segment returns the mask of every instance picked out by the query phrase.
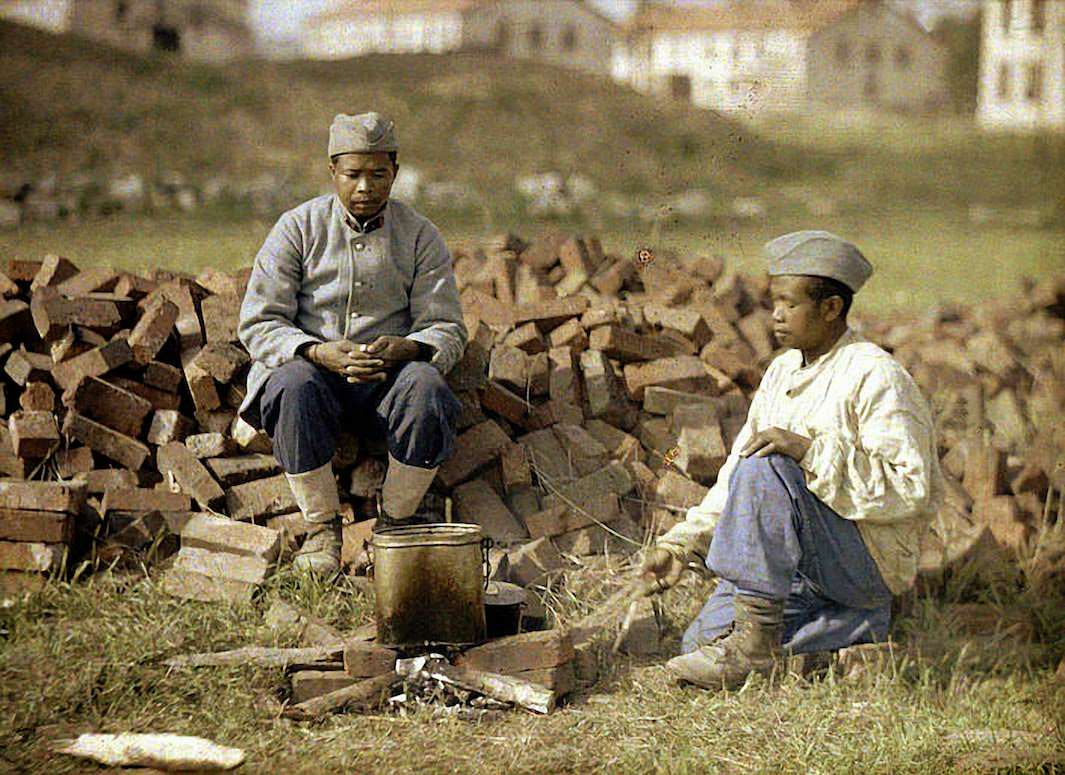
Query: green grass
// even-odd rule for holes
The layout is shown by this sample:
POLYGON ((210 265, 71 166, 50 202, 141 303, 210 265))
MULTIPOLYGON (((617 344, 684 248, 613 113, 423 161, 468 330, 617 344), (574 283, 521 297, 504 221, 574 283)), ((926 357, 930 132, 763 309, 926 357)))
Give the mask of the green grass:
MULTIPOLYGON (((1028 764, 1012 771, 1035 772, 1040 761, 1060 760, 1065 746, 1065 684, 1052 678, 1052 649, 1019 650, 1008 642, 968 643, 951 636, 935 604, 921 604, 896 630, 911 646, 889 672, 852 681, 790 677, 773 686, 758 678, 738 693, 719 695, 672 686, 661 667, 625 658, 604 661, 602 681, 548 718, 512 713, 497 721, 476 724, 433 717, 430 713, 337 715, 318 723, 294 723, 278 717, 288 684, 282 670, 246 668, 167 669, 162 663, 169 655, 250 645, 296 646, 294 633, 278 634, 263 627, 263 613, 273 599, 283 598, 345 630, 367 618, 373 606, 362 588, 345 582, 328 589, 282 573, 271 580, 257 603, 232 607, 172 600, 144 576, 98 574, 73 586, 54 582, 42 593, 0 615, 0 760, 20 772, 61 773, 85 771, 79 762, 49 753, 49 739, 78 731, 165 731, 200 735, 247 750, 246 772, 327 772, 604 773, 624 772, 945 773, 975 751, 981 759, 1012 750, 1002 739, 1021 734, 1028 764), (1000 743, 983 742, 972 735, 994 736, 1000 743), (922 655, 922 642, 935 643, 929 655, 922 655)), ((667 598, 668 650, 709 589, 706 583, 693 580, 667 598)), ((577 597, 558 597, 563 622, 589 606, 615 576, 590 569, 570 578, 577 597)))

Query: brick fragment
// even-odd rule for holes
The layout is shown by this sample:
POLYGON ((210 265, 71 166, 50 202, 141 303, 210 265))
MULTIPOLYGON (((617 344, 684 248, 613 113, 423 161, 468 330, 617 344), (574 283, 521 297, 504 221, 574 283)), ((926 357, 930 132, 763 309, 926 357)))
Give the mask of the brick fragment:
POLYGON ((190 495, 161 489, 132 487, 128 488, 123 487, 105 490, 101 503, 100 512, 105 515, 113 511, 128 512, 188 512, 191 508, 190 495))
POLYGON ((73 515, 65 513, 19 509, 0 508, 0 541, 49 543, 54 544, 69 543, 73 536, 74 520, 73 515))
POLYGON ((55 392, 47 383, 36 381, 27 383, 19 398, 19 405, 21 409, 28 411, 34 411, 53 412, 55 408, 55 392))
POLYGON ((723 439, 720 426, 715 423, 696 428, 688 427, 682 429, 678 438, 679 455, 676 459, 676 464, 688 477, 701 481, 714 481, 729 454, 723 439))
POLYGON ((78 476, 78 481, 83 482, 87 493, 96 495, 104 493, 110 489, 126 489, 138 487, 138 476, 132 471, 121 469, 94 469, 78 476))
POLYGON ((156 457, 158 470, 164 477, 172 476, 182 491, 193 497, 202 508, 210 509, 221 504, 225 496, 224 491, 208 470, 182 442, 171 442, 157 449, 156 457))
POLYGON ((605 447, 601 444, 581 426, 567 423, 559 423, 551 427, 553 431, 559 439, 572 466, 579 476, 583 476, 602 467, 607 462, 608 453, 605 447))
POLYGON ((47 254, 40 263, 37 271, 30 284, 30 290, 31 294, 45 287, 54 287, 77 274, 79 269, 69 260, 56 254, 47 254))
POLYGON ((488 375, 489 381, 496 381, 513 391, 524 396, 529 378, 529 359, 525 352, 509 345, 501 345, 493 348, 490 357, 488 375))
POLYGON ((613 325, 605 325, 593 330, 589 339, 589 348, 603 352, 609 357, 627 363, 667 358, 677 355, 680 348, 673 342, 660 338, 643 336, 613 325))
POLYGON ((573 353, 578 353, 588 348, 589 340, 580 320, 573 318, 556 328, 549 334, 550 348, 569 347, 573 353))
POLYGON ((169 392, 144 384, 135 380, 123 377, 108 375, 107 381, 114 385, 143 398, 149 402, 154 410, 177 410, 181 403, 181 398, 177 393, 169 392))
POLYGON ((673 508, 685 510, 700 503, 708 492, 708 488, 690 480, 680 474, 667 469, 660 478, 655 493, 658 501, 673 508))
POLYGON ((179 307, 163 295, 155 295, 147 304, 141 317, 129 335, 129 342, 135 362, 141 365, 145 365, 154 360, 174 329, 179 313, 179 307))
POLYGON ((519 349, 528 354, 543 352, 546 348, 546 340, 534 323, 530 322, 516 328, 504 339, 504 344, 519 349))
POLYGON ((672 414, 680 405, 693 404, 705 407, 707 412, 716 418, 717 414, 715 403, 712 397, 697 393, 694 393, 653 385, 644 389, 643 408, 645 412, 662 416, 672 414))
POLYGON ((589 303, 588 299, 582 296, 569 296, 571 297, 543 301, 532 304, 518 305, 514 308, 513 321, 516 326, 533 321, 542 332, 548 333, 571 318, 580 317, 588 307, 589 303))
POLYGON ((556 486, 575 477, 576 471, 571 465, 564 449, 557 436, 549 429, 543 429, 519 437, 516 441, 525 448, 527 460, 541 484, 556 486))
POLYGON ((85 474, 93 469, 94 463, 92 450, 87 447, 82 446, 57 450, 53 457, 60 477, 64 479, 69 479, 79 474, 85 474))
POLYGON ((513 424, 526 429, 535 429, 541 426, 541 416, 533 405, 526 401, 520 396, 498 382, 490 380, 481 395, 481 405, 483 409, 494 412, 513 424))
POLYGON ((133 356, 131 349, 125 338, 117 337, 116 338, 79 356, 56 365, 52 373, 53 378, 58 385, 64 389, 70 388, 86 377, 92 376, 99 377, 131 361, 133 356))
POLYGON ((62 399, 65 406, 122 434, 132 437, 139 437, 144 427, 145 421, 152 410, 150 402, 139 396, 107 381, 89 375, 64 392, 62 399))
POLYGON ((523 544, 507 553, 509 568, 508 577, 511 582, 526 587, 544 582, 547 577, 561 570, 566 563, 554 545, 546 538, 539 538, 523 544))
POLYGON ((286 478, 282 475, 252 481, 230 487, 225 494, 229 514, 234 519, 249 521, 283 514, 297 510, 297 505, 286 478))
POLYGON ((500 455, 500 471, 504 492, 509 494, 521 488, 532 486, 532 473, 524 448, 519 444, 513 443, 503 449, 500 455))
POLYGON ((636 410, 629 402, 625 391, 606 355, 600 351, 588 350, 580 354, 580 365, 583 378, 584 394, 588 404, 588 416, 602 419, 618 427, 629 429, 636 421, 636 410))
POLYGON ((81 270, 76 274, 56 285, 56 289, 65 296, 72 297, 77 297, 96 292, 107 292, 113 289, 119 278, 118 273, 108 266, 98 265, 81 270))
POLYGON ((203 320, 207 343, 225 344, 237 341, 237 328, 241 303, 241 297, 228 294, 217 294, 203 299, 201 303, 201 312, 203 320))
POLYGON ((46 457, 53 448, 58 445, 60 438, 54 414, 49 411, 30 411, 20 410, 11 414, 8 421, 8 428, 13 449, 18 458, 37 459, 46 457))
POLYGON ((154 411, 147 436, 147 440, 151 443, 160 446, 172 442, 184 441, 195 428, 195 421, 181 414, 175 410, 163 410, 154 411))
POLYGON ((259 558, 267 562, 274 562, 277 558, 280 550, 281 534, 276 530, 209 514, 192 514, 181 531, 182 546, 190 546, 212 551, 259 558))
POLYGON ((118 330, 122 321, 118 306, 114 301, 90 297, 70 298, 62 296, 53 289, 35 293, 30 305, 33 322, 41 339, 48 341, 61 337, 71 325, 80 325, 110 334, 118 330))
POLYGON ((222 404, 214 379, 198 362, 199 349, 193 349, 182 351, 182 365, 188 389, 197 411, 211 411, 219 408, 222 404))
POLYGON ((640 460, 642 456, 640 443, 637 438, 609 424, 597 419, 593 419, 586 422, 585 429, 604 447, 611 458, 621 461, 640 460))
POLYGON ((644 390, 650 386, 666 387, 689 392, 704 392, 711 395, 718 395, 727 387, 728 379, 721 374, 719 379, 712 374, 711 369, 694 356, 680 356, 658 359, 643 363, 627 365, 624 370, 625 380, 629 393, 635 401, 642 401, 644 390))
POLYGON ((247 353, 241 348, 233 344, 216 342, 206 344, 196 355, 193 361, 198 369, 212 377, 220 383, 227 383, 231 381, 239 370, 248 363, 250 359, 247 353))
POLYGON ((360 680, 350 676, 343 671, 331 670, 300 670, 293 673, 291 679, 292 694, 291 699, 293 703, 301 703, 334 691, 352 686, 360 680))
POLYGON ((196 458, 203 459, 223 456, 231 452, 234 446, 232 440, 218 432, 192 434, 184 440, 185 445, 196 458))
POLYGON ((91 448, 96 452, 134 471, 140 470, 150 455, 148 447, 135 439, 124 435, 99 423, 84 417, 73 411, 69 411, 65 417, 63 431, 72 438, 91 448))

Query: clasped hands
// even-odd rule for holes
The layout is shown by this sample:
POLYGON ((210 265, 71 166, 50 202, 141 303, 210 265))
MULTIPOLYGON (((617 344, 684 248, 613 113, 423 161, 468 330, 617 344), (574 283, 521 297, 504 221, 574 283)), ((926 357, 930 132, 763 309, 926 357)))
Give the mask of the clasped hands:
POLYGON ((390 369, 417 358, 420 349, 417 342, 400 336, 384 335, 368 344, 359 344, 346 340, 331 341, 313 345, 305 350, 305 355, 314 364, 344 376, 349 383, 369 383, 385 381, 390 369))

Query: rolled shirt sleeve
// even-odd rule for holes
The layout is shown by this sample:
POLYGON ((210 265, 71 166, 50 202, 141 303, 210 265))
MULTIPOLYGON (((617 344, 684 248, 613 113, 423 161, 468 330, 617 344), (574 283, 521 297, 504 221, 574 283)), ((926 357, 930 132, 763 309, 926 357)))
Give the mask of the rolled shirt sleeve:
POLYGON ((462 357, 469 335, 464 323, 461 304, 451 256, 438 230, 428 223, 417 238, 416 249, 415 274, 410 293, 411 330, 406 338, 429 345, 434 351, 430 364, 445 375, 462 357))
POLYGON ((298 299, 303 277, 301 237, 291 218, 285 215, 276 223, 256 257, 240 311, 237 336, 253 359, 273 369, 294 359, 301 345, 322 342, 320 338, 310 335, 295 324, 298 308, 298 299))
POLYGON ((914 382, 900 366, 893 363, 888 367, 869 371, 857 387, 854 407, 857 418, 858 437, 852 440, 840 433, 832 431, 817 433, 800 465, 807 473, 807 487, 824 503, 845 518, 875 525, 888 525, 908 520, 934 507, 934 467, 937 455, 933 421, 927 406, 914 382))

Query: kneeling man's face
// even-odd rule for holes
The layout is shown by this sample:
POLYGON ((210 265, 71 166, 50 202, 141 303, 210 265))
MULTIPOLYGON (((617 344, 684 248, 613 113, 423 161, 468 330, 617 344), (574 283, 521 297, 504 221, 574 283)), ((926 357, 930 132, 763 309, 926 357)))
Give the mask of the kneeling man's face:
POLYGON ((340 200, 353 216, 364 217, 372 215, 383 206, 388 199, 398 165, 393 165, 389 154, 384 152, 354 153, 341 154, 330 162, 330 171, 340 200))
POLYGON ((814 282, 810 277, 799 275, 779 275, 771 277, 769 286, 773 309, 773 327, 776 338, 781 346, 806 350, 816 349, 832 335, 834 322, 839 318, 839 297, 818 301, 809 296, 810 286, 814 282))

